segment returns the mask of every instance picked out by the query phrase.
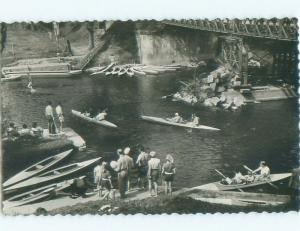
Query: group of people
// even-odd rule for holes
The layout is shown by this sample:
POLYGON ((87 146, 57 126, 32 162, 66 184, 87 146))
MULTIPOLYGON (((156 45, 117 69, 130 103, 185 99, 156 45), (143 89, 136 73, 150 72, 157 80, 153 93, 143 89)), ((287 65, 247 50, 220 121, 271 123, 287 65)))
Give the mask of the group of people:
POLYGON ((268 179, 270 176, 270 168, 267 166, 265 161, 261 161, 259 167, 256 169, 252 171, 252 170, 245 166, 244 166, 248 171, 249 172, 245 175, 244 175, 240 172, 235 173, 234 177, 232 178, 227 178, 229 177, 224 178, 221 182, 224 184, 244 184, 251 183, 256 181, 260 181, 266 179, 268 179))
POLYGON ((115 191, 114 189, 118 187, 121 199, 126 197, 126 191, 130 191, 133 177, 133 170, 136 166, 138 178, 137 181, 137 185, 139 189, 145 189, 148 181, 149 192, 150 196, 157 197, 158 195, 158 186, 160 175, 162 175, 164 181, 165 191, 166 194, 172 194, 172 183, 174 179, 175 169, 174 161, 171 155, 167 154, 165 163, 161 164, 161 160, 157 157, 156 152, 152 151, 148 153, 142 148, 138 151, 140 151, 136 161, 135 162, 131 156, 131 150, 128 146, 123 150, 118 148, 117 153, 119 157, 117 161, 111 161, 110 164, 104 161, 100 164, 100 162, 94 169, 94 182, 97 186, 98 194, 101 198, 106 199, 110 198, 115 199, 115 191), (106 194, 103 194, 104 190, 106 194))
POLYGON ((41 137, 43 134, 43 128, 42 128, 39 126, 38 126, 37 122, 33 122, 31 128, 28 127, 27 124, 23 124, 22 127, 23 128, 19 128, 12 122, 11 122, 8 127, 7 130, 7 137, 11 140, 16 140, 17 138, 26 136, 41 137))
MULTIPOLYGON (((185 122, 182 117, 182 115, 181 117, 177 111, 174 115, 175 116, 171 118, 167 118, 168 121, 176 123, 183 123, 185 122)), ((186 122, 186 124, 193 126, 198 126, 199 124, 199 117, 194 114, 192 114, 191 120, 190 122, 186 122)))
POLYGON ((45 109, 45 115, 47 119, 48 123, 48 126, 49 134, 55 134, 61 132, 63 132, 63 125, 64 119, 62 107, 62 104, 59 102, 56 107, 55 110, 57 116, 59 121, 59 128, 57 128, 55 122, 54 113, 51 100, 50 102, 49 100, 45 109))

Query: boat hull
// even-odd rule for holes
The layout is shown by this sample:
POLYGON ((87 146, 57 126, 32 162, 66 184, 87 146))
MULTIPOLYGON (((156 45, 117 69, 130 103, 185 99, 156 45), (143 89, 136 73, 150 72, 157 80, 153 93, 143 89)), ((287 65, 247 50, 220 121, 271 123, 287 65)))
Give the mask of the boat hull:
POLYGON ((75 110, 71 110, 71 111, 73 115, 78 117, 89 122, 103 126, 111 128, 117 128, 117 125, 114 124, 106 120, 103 120, 99 121, 92 118, 88 117, 84 115, 80 112, 75 110))
POLYGON ((199 129, 210 130, 219 131, 220 129, 203 125, 195 126, 190 125, 186 124, 177 123, 166 120, 161 118, 148 116, 141 116, 142 119, 146 121, 152 122, 165 125, 181 127, 195 129, 199 129))

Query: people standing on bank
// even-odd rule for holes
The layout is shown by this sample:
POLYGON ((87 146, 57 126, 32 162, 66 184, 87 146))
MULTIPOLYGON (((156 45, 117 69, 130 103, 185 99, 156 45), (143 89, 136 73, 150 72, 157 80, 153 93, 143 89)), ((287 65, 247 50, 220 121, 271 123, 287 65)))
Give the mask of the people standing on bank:
POLYGON ((148 153, 144 151, 144 149, 142 146, 139 151, 140 151, 140 155, 139 153, 136 163, 138 170, 138 179, 137 181, 138 187, 143 189, 146 187, 145 183, 147 183, 147 176, 148 166, 148 162, 150 158, 148 153))
POLYGON ((174 164, 174 160, 172 156, 169 153, 166 157, 166 162, 163 164, 162 169, 162 174, 165 186, 165 194, 171 193, 169 194, 172 195, 172 182, 173 182, 176 169, 174 164))
POLYGON ((150 196, 158 197, 158 183, 159 175, 161 167, 160 159, 156 158, 156 152, 152 151, 151 150, 150 155, 151 159, 148 162, 148 174, 149 186, 149 190, 150 196), (152 194, 153 188, 154 190, 154 194, 152 194))
POLYGON ((96 166, 93 171, 94 175, 94 182, 96 185, 98 191, 98 195, 101 196, 100 193, 100 187, 101 187, 100 185, 101 181, 102 167, 100 163, 100 162, 99 160, 96 166))
POLYGON ((128 167, 128 176, 127 187, 127 191, 130 191, 131 187, 131 176, 132 170, 134 166, 134 162, 132 158, 130 156, 130 150, 132 150, 128 147, 127 146, 124 150, 124 155, 125 153, 124 159, 125 157, 128 167))
POLYGON ((125 198, 125 194, 128 180, 128 163, 123 152, 120 149, 117 151, 119 155, 119 158, 117 162, 117 166, 115 171, 118 172, 118 185, 120 193, 120 196, 122 199, 125 198))
POLYGON ((61 102, 59 102, 58 105, 57 104, 55 111, 56 109, 56 113, 58 117, 58 119, 60 123, 59 132, 63 132, 63 125, 64 119, 62 107, 61 102))
MULTIPOLYGON (((108 200, 111 194, 111 191, 113 187, 112 184, 111 179, 111 175, 109 170, 107 166, 107 163, 103 161, 101 165, 101 176, 100 181, 99 196, 103 198, 101 199, 106 199, 108 200), (104 190, 106 190, 106 193, 102 196, 103 189, 104 190)), ((114 196, 113 194, 113 198, 114 200, 114 196)))
POLYGON ((45 109, 45 115, 48 121, 48 126, 49 134, 55 134, 56 132, 56 130, 54 120, 53 110, 51 101, 49 101, 48 100, 47 105, 45 109))

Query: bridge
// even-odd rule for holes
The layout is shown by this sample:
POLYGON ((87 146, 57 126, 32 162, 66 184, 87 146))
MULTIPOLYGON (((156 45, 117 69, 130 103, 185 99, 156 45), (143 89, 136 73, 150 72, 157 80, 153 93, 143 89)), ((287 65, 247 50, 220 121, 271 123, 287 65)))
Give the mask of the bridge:
POLYGON ((289 41, 298 41, 298 33, 297 18, 288 18, 280 19, 274 18, 269 20, 265 19, 245 19, 241 20, 237 19, 218 19, 210 20, 206 19, 202 20, 184 20, 186 19, 178 20, 164 20, 163 23, 170 25, 183 27, 205 31, 241 36, 246 36, 271 39, 289 41))
MULTIPOLYGON (((293 48, 297 45, 298 39, 298 33, 297 18, 286 18, 280 19, 274 18, 269 20, 265 19, 218 19, 210 20, 206 19, 200 20, 185 19, 179 20, 164 20, 163 23, 170 26, 182 27, 196 30, 216 33, 221 42, 221 51, 219 55, 219 60, 231 66, 232 70, 242 78, 244 85, 247 85, 248 77, 248 57, 249 47, 245 44, 244 37, 266 39, 285 43, 276 46, 272 53, 274 62, 273 65, 273 74, 282 73, 288 70, 292 76, 296 73, 295 69, 297 68, 297 49, 293 48)), ((265 61, 268 54, 263 57, 259 57, 259 61, 265 61)))

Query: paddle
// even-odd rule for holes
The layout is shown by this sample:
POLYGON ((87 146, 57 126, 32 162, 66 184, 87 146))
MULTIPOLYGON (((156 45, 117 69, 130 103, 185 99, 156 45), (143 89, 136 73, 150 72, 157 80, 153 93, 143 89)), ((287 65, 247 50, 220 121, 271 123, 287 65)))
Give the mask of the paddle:
MULTIPOLYGON (((272 183, 266 180, 266 184, 267 183, 271 186, 276 189, 278 189, 278 187, 272 183)), ((244 168, 253 173, 254 171, 247 166, 245 165, 243 165, 244 168)))
MULTIPOLYGON (((226 177, 223 173, 222 174, 219 170, 215 169, 214 170, 225 179, 229 179, 230 181, 231 182, 232 182, 230 178, 226 177)), ((240 192, 244 192, 242 189, 238 188, 237 188, 240 192)))

